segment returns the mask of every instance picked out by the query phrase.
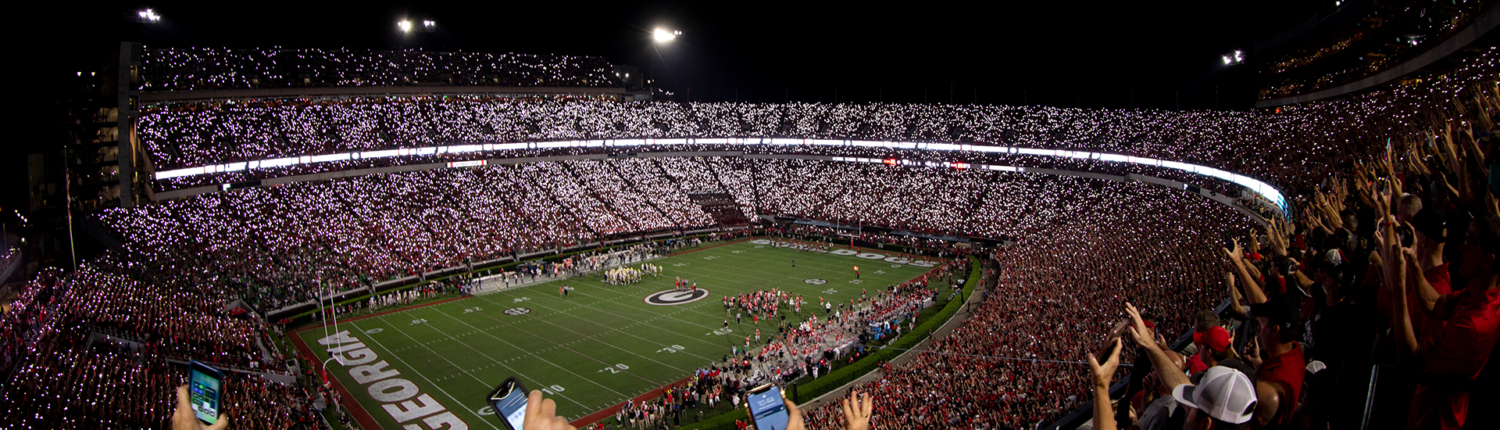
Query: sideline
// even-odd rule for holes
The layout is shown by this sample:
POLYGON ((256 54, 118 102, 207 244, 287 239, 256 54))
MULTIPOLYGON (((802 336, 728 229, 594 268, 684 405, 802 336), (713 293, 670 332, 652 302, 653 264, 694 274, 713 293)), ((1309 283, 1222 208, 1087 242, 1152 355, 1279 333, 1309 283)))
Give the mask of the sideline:
MULTIPOLYGON (((570 425, 579 428, 607 419, 617 413, 625 404, 625 402, 620 402, 614 405, 593 413, 582 418, 570 422, 570 425)), ((636 396, 629 400, 638 403, 658 397, 664 393, 666 389, 677 387, 690 381, 693 376, 688 376, 676 381, 636 396)))
MULTIPOLYGON (((358 402, 350 391, 344 387, 337 377, 331 377, 330 386, 340 394, 345 403, 352 403, 353 407, 346 404, 344 406, 359 424, 361 428, 370 429, 382 428, 374 419, 372 415, 358 402)), ((306 357, 314 358, 310 364, 311 370, 315 371, 314 375, 321 375, 323 365, 322 361, 316 361, 316 356, 313 352, 296 333, 301 331, 293 331, 293 342, 296 348, 306 357)))
MULTIPOLYGON (((370 429, 384 428, 378 424, 372 416, 335 375, 329 378, 331 387, 341 395, 342 404, 359 424, 361 428, 370 429)), ((309 368, 314 371, 314 377, 319 376, 326 370, 322 361, 317 360, 318 355, 304 342, 300 332, 329 326, 333 323, 326 323, 295 329, 290 332, 293 344, 302 354, 304 358, 311 358, 309 368)), ((386 311, 340 321, 344 323, 351 323, 355 321, 446 303, 473 297, 473 296, 451 298, 429 303, 386 311)))
POLYGON ((690 250, 682 251, 675 253, 669 254, 663 257, 672 257, 698 251, 710 249, 725 246, 743 242, 756 238, 756 236, 752 236, 711 246, 703 247, 702 246, 690 250))
MULTIPOLYGON (((976 304, 981 303, 984 296, 983 292, 989 290, 982 288, 985 282, 983 259, 976 270, 980 271, 979 284, 960 308, 941 326, 925 339, 919 342, 903 353, 891 359, 888 363, 893 366, 903 364, 915 357, 914 352, 918 354, 925 352, 930 348, 933 341, 945 338, 954 330, 967 321, 972 315, 969 309, 976 304)), ((881 367, 877 366, 864 375, 805 403, 798 405, 799 409, 808 410, 823 406, 837 400, 857 385, 865 384, 883 378, 884 374, 881 367)))

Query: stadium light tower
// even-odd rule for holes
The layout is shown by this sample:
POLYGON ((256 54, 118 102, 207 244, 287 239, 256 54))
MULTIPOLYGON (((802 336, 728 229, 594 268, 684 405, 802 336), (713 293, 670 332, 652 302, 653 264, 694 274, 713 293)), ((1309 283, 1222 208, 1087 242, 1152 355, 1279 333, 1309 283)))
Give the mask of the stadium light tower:
POLYGON ((1222 56, 1222 60, 1226 66, 1231 66, 1241 64, 1245 61, 1242 50, 1236 50, 1231 53, 1222 56))
POLYGON ((653 29, 652 36, 653 40, 658 43, 666 43, 674 40, 683 33, 680 30, 676 31, 671 31, 660 28, 653 29))
POLYGON ((429 32, 429 33, 435 31, 436 22, 432 20, 424 20, 422 21, 424 31, 429 32))
POLYGON ((403 20, 398 22, 398 28, 404 33, 410 33, 412 27, 412 23, 408 20, 403 20))
POLYGON ((161 16, 155 13, 153 9, 149 8, 139 11, 137 15, 140 21, 144 23, 155 23, 161 21, 161 16))

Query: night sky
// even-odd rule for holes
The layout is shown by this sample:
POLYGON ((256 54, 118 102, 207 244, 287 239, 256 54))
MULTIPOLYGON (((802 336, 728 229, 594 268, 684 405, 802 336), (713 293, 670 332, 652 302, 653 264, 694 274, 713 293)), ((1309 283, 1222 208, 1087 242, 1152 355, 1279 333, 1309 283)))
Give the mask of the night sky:
POLYGON ((20 7, 30 29, 14 46, 41 68, 18 73, 62 75, 99 68, 121 39, 141 41, 152 47, 180 46, 364 48, 449 50, 602 55, 613 63, 635 65, 657 77, 664 87, 694 101, 833 101, 852 102, 924 102, 944 102, 979 103, 1098 107, 1214 108, 1214 86, 1219 86, 1218 108, 1248 108, 1252 102, 1253 72, 1223 67, 1218 56, 1280 32, 1333 6, 1328 2, 1261 0, 1199 2, 964 2, 865 2, 831 5, 808 2, 611 2, 588 5, 568 1, 510 2, 339 2, 331 5, 306 2, 276 5, 263 2, 165 2, 81 7, 70 2, 31 3, 20 7), (394 24, 403 18, 438 21, 438 33, 402 36, 394 24), (682 30, 683 37, 654 51, 648 33, 654 26, 682 30), (151 6, 165 21, 149 27, 134 22, 134 12, 151 6))

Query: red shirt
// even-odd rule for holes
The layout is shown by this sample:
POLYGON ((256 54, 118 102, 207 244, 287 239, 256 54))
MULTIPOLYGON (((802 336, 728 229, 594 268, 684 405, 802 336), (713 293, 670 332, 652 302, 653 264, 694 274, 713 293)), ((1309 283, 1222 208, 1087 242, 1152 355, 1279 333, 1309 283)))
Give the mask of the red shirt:
MULTIPOLYGON (((1448 319, 1437 325, 1438 329, 1423 338, 1421 358, 1428 372, 1441 376, 1474 379, 1485 365, 1500 335, 1500 288, 1490 288, 1484 291, 1475 291, 1471 288, 1449 298, 1457 301, 1448 319)), ((1469 393, 1419 384, 1415 392, 1406 428, 1441 429, 1459 429, 1465 424, 1469 393)))
POLYGON ((1299 399, 1305 373, 1306 362, 1300 343, 1294 343, 1293 348, 1285 353, 1273 356, 1265 360, 1256 372, 1258 381, 1270 382, 1278 385, 1286 395, 1280 401, 1280 407, 1272 423, 1284 426, 1291 424, 1293 413, 1299 399))
MULTIPOLYGON (((1413 327, 1420 342, 1424 340, 1434 332, 1441 329, 1443 322, 1433 320, 1428 317, 1420 291, 1410 287, 1408 300, 1409 314, 1412 319, 1413 327)), ((1449 264, 1445 263, 1423 272, 1423 277, 1439 295, 1448 295, 1452 293, 1449 269, 1449 264)))

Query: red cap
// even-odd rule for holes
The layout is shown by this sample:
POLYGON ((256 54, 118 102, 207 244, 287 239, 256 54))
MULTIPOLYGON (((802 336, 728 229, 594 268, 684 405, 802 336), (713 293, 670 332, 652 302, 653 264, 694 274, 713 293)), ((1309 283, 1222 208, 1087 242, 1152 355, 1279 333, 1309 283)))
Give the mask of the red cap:
POLYGON ((1215 326, 1204 332, 1195 332, 1193 335, 1193 341, 1205 345, 1217 352, 1222 352, 1226 351, 1230 344, 1230 334, 1223 327, 1215 326))
POLYGON ((1142 321, 1145 326, 1150 329, 1154 330, 1156 326, 1153 322, 1149 321, 1142 321))

